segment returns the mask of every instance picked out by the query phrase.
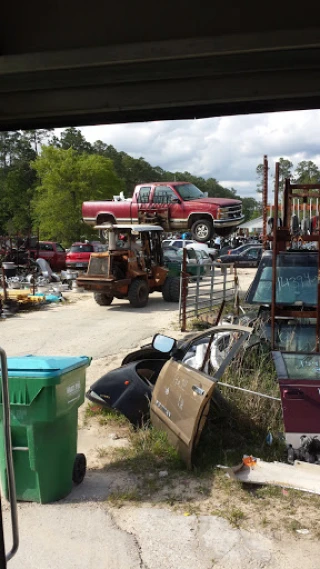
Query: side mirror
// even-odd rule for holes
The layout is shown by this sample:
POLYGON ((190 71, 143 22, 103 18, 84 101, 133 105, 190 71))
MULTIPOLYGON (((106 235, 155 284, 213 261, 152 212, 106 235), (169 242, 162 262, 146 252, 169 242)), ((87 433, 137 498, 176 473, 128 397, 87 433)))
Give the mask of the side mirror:
POLYGON ((181 200, 178 198, 172 198, 171 201, 171 203, 174 203, 181 204, 181 200))
POLYGON ((207 192, 203 192, 204 197, 206 197, 207 199, 208 195, 208 192, 206 191, 207 192))
POLYGON ((157 350, 164 353, 168 353, 172 351, 176 344, 176 340, 172 338, 160 334, 156 334, 153 339, 152 343, 152 347, 157 350))

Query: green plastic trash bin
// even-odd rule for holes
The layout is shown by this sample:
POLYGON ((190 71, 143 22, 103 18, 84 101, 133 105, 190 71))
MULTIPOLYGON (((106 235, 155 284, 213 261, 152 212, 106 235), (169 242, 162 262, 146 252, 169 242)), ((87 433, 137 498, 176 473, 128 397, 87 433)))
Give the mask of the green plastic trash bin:
MULTIPOLYGON (((84 402, 86 368, 91 364, 91 358, 85 356, 79 357, 41 357, 29 355, 24 357, 8 358, 8 366, 11 430, 17 497, 18 500, 33 501, 44 503, 56 501, 68 495, 72 488, 72 481, 81 482, 84 476, 86 465, 84 455, 77 455, 78 407, 84 402)), ((3 428, 0 428, 0 474, 3 491, 8 499, 8 495, 3 428)), ((2 402, 0 399, 0 424, 3 420, 2 402)))

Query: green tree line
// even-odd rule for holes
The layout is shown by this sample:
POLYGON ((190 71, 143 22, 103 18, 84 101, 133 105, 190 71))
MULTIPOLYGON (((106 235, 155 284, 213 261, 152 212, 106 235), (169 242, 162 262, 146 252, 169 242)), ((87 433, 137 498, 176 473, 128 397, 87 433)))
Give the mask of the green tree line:
MULTIPOLYGON (((68 246, 73 241, 94 235, 92 230, 81 222, 81 206, 83 201, 88 200, 110 199, 121 191, 129 198, 136 184, 154 181, 190 181, 211 197, 220 197, 241 199, 233 188, 229 189, 221 186, 215 178, 204 179, 187 172, 171 172, 150 164, 142 157, 137 159, 99 140, 92 144, 87 141, 79 129, 73 127, 65 129, 58 137, 53 131, 43 129, 0 133, 0 235, 22 236, 39 234, 41 239, 57 240, 68 246)), ((242 198, 243 208, 246 219, 252 219, 260 214, 260 202, 252 198, 242 198)))
MULTIPOLYGON (((295 169, 293 164, 290 160, 280 157, 278 161, 279 163, 279 186, 280 192, 283 191, 285 179, 289 178, 292 183, 301 184, 320 184, 320 171, 317 165, 311 161, 302 161, 298 163, 295 169)), ((263 164, 261 163, 256 167, 257 183, 257 192, 262 194, 263 186, 263 164)))

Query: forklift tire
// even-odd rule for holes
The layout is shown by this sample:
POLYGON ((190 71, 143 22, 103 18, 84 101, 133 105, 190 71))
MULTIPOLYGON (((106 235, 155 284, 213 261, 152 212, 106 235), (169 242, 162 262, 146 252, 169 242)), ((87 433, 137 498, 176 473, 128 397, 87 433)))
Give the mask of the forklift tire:
POLYGON ((162 293, 163 299, 167 302, 179 302, 180 296, 180 278, 178 277, 167 277, 165 282, 162 288, 162 293))
POLYGON ((171 302, 171 277, 167 277, 162 287, 162 294, 164 301, 169 302, 171 302))
POLYGON ((84 454, 82 453, 78 453, 75 459, 73 468, 72 479, 75 484, 80 484, 83 480, 85 476, 86 472, 86 458, 84 454))
POLYGON ((171 302, 179 302, 180 298, 180 278, 178 277, 174 277, 171 279, 170 288, 171 298, 171 302))
POLYGON ((131 284, 129 288, 128 294, 128 298, 131 305, 135 308, 141 308, 146 306, 148 302, 149 292, 148 286, 145 280, 140 278, 136 278, 131 284))
POLYGON ((112 296, 109 296, 104 293, 97 292, 95 293, 94 294, 94 299, 98 305, 103 306, 108 306, 112 304, 113 298, 112 296))

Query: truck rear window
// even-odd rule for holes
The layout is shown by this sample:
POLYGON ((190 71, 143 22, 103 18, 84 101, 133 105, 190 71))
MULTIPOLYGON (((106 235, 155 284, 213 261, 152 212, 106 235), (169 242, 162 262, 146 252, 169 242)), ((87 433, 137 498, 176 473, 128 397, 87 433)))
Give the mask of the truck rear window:
POLYGON ((93 252, 94 250, 93 246, 89 244, 81 244, 79 245, 72 245, 70 251, 72 253, 78 253, 93 252))

